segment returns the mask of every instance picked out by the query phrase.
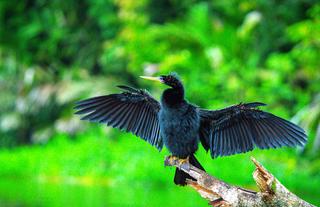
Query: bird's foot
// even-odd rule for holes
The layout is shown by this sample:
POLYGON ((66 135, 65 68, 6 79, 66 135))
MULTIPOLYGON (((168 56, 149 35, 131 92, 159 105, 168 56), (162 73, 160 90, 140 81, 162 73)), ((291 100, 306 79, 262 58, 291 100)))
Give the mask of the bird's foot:
POLYGON ((189 155, 187 158, 183 159, 180 158, 174 155, 170 155, 166 157, 165 164, 167 166, 171 166, 175 165, 180 168, 182 165, 190 163, 189 162, 189 155))
POLYGON ((175 160, 179 160, 179 158, 178 157, 173 155, 169 155, 166 159, 170 162, 168 163, 174 163, 175 160))
POLYGON ((182 166, 184 164, 188 164, 189 162, 189 156, 188 156, 184 159, 179 159, 179 166, 182 166))

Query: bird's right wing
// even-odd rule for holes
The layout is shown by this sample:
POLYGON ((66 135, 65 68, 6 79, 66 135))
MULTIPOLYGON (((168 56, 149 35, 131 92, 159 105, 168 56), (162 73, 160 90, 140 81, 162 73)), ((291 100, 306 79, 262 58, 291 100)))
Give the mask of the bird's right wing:
POLYGON ((253 103, 239 104, 220 110, 213 111, 201 109, 200 112, 201 121, 200 132, 200 140, 205 149, 210 151, 212 157, 223 156, 250 151, 256 146, 262 149, 271 148, 276 148, 284 146, 303 146, 307 141, 307 137, 303 129, 296 125, 272 114, 258 109, 256 107, 266 105, 258 102, 253 103))
POLYGON ((133 133, 147 141, 152 145, 157 147, 160 151, 164 145, 160 136, 160 128, 158 118, 158 113, 160 109, 160 105, 158 101, 153 98, 146 90, 141 90, 126 86, 117 86, 124 91, 118 94, 113 94, 95 97, 77 102, 75 108, 77 110, 76 114, 84 115, 81 120, 88 120, 94 122, 104 123, 110 126, 133 133))

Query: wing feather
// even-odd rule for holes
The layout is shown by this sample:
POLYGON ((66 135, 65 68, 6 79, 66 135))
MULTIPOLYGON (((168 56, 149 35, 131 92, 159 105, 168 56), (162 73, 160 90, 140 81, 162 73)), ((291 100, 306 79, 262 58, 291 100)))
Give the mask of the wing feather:
POLYGON ((221 110, 217 110, 213 111, 200 109, 201 123, 199 133, 201 142, 205 149, 210 149, 212 158, 251 151, 256 146, 262 149, 275 148, 286 146, 292 147, 297 146, 304 146, 307 141, 307 137, 303 129, 296 125, 284 119, 267 112, 255 108, 266 104, 255 102, 253 103, 241 104, 232 106, 221 110))
POLYGON ((263 126, 264 130, 268 133, 268 138, 269 136, 276 147, 280 147, 284 145, 286 142, 285 140, 281 138, 283 136, 279 135, 278 135, 274 133, 275 131, 274 129, 269 127, 269 122, 268 122, 264 120, 260 120, 260 121, 263 126))
POLYGON ((134 103, 134 107, 133 105, 130 115, 130 116, 127 122, 128 124, 128 128, 125 130, 128 132, 132 132, 134 130, 135 122, 137 118, 137 116, 139 115, 135 114, 137 109, 139 106, 135 104, 134 103))
MULTIPOLYGON (((138 134, 143 137, 149 136, 147 132, 148 132, 148 130, 152 127, 148 128, 147 126, 150 122, 153 116, 148 117, 148 114, 150 114, 149 107, 147 106, 145 106, 145 108, 142 112, 140 116, 141 117, 140 119, 140 123, 138 128, 137 129, 137 134, 138 134)), ((152 140, 153 139, 149 140, 152 141, 152 140)))
POLYGON ((123 109, 121 117, 119 117, 119 122, 117 123, 117 127, 122 130, 125 128, 126 119, 127 121, 128 119, 128 115, 129 117, 130 110, 132 106, 132 104, 127 104, 123 109))
POLYGON ((160 135, 160 128, 158 118, 158 113, 160 109, 160 104, 145 90, 136 89, 128 86, 117 86, 124 92, 117 94, 113 94, 102 96, 98 96, 77 102, 75 107, 76 111, 75 113, 82 116, 81 120, 87 120, 93 122, 105 123, 109 126, 130 132, 142 138, 158 148, 160 150, 162 149, 163 145, 160 135))
POLYGON ((273 129, 274 129, 274 133, 273 136, 280 135, 280 137, 284 139, 287 146, 295 146, 296 141, 294 141, 295 139, 295 137, 291 135, 292 134, 284 131, 286 130, 281 129, 278 125, 272 122, 271 122, 267 124, 269 125, 269 127, 273 129))
POLYGON ((235 134, 235 130, 233 126, 230 130, 228 130, 230 133, 230 146, 231 146, 227 155, 229 155, 236 151, 236 143, 237 135, 235 134))
POLYGON ((153 127, 151 127, 149 132, 149 136, 152 137, 151 142, 153 144, 155 144, 154 133, 154 126, 156 125, 155 121, 156 123, 157 117, 155 116, 153 116, 151 122, 151 123, 153 127))
POLYGON ((218 148, 219 152, 219 154, 223 154, 223 152, 225 148, 225 133, 224 135, 225 130, 221 130, 220 133, 220 140, 219 138, 220 144, 222 147, 218 148))
POLYGON ((224 154, 228 154, 229 149, 230 141, 229 131, 228 130, 224 130, 224 139, 225 143, 224 148, 222 152, 224 154))

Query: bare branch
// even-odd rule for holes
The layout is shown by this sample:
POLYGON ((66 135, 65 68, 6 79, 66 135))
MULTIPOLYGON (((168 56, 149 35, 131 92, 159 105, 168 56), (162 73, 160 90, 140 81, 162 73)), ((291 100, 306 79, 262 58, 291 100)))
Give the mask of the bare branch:
POLYGON ((258 192, 231 185, 212 176, 186 162, 182 162, 177 158, 171 156, 166 158, 165 163, 166 166, 176 166, 193 177, 197 181, 187 180, 187 185, 193 188, 204 198, 208 200, 210 205, 218 207, 232 207, 241 206, 264 207, 268 206, 281 207, 285 206, 292 207, 298 206, 301 207, 314 207, 314 206, 301 199, 289 191, 270 173, 255 159, 251 158, 252 162, 255 164, 256 168, 253 174, 253 177, 260 191, 258 192))

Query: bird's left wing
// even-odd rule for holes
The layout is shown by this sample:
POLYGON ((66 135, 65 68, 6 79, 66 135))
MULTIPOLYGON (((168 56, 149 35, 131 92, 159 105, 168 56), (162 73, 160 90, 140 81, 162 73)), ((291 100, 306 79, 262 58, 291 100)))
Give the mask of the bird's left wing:
POLYGON ((76 114, 84 115, 81 120, 88 120, 94 122, 104 123, 110 126, 133 133, 147 141, 154 146, 161 150, 164 145, 160 136, 160 128, 158 118, 158 113, 160 109, 160 105, 158 101, 153 98, 146 90, 141 90, 126 86, 117 86, 124 91, 118 94, 113 94, 102 96, 92 98, 77 102, 75 108, 77 110, 76 114))
POLYGON ((255 102, 254 103, 240 104, 223 109, 214 111, 201 109, 200 112, 201 121, 200 132, 200 141, 206 150, 210 149, 212 157, 224 156, 244 152, 251 151, 256 146, 262 149, 271 148, 276 148, 284 146, 302 146, 307 142, 307 137, 303 129, 292 123, 270 113, 257 109, 258 106, 263 106, 266 104, 255 102))

